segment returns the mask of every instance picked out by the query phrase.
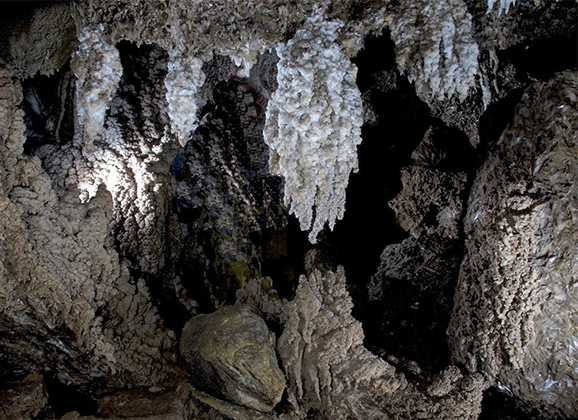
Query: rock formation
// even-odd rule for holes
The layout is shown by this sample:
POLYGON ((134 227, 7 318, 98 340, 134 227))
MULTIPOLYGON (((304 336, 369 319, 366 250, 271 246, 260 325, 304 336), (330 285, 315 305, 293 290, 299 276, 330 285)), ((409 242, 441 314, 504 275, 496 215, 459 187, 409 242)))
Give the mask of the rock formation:
POLYGON ((537 82, 527 90, 518 106, 512 123, 502 135, 478 173, 471 190, 464 226, 466 233, 466 252, 461 267, 451 327, 449 333, 453 356, 471 370, 483 370, 531 405, 537 404, 558 416, 574 417, 578 415, 576 332, 577 307, 576 276, 578 269, 576 257, 576 209, 578 186, 577 97, 578 80, 575 73, 561 73, 548 82, 537 82))
POLYGON ((285 387, 285 377, 279 368, 275 351, 275 337, 269 330, 265 322, 250 306, 240 305, 221 308, 208 315, 198 315, 190 320, 184 327, 180 343, 180 352, 191 374, 191 379, 198 388, 236 403, 264 412, 271 411, 280 400, 285 387))
POLYGON ((356 146, 361 142, 362 107, 360 93, 355 83, 356 69, 336 42, 338 31, 344 24, 339 21, 329 21, 319 12, 308 18, 304 25, 286 45, 281 44, 276 49, 279 60, 277 67, 277 88, 268 105, 263 139, 272 150, 269 165, 272 173, 285 178, 285 203, 298 218, 303 230, 311 230, 309 237, 313 244, 326 222, 332 230, 337 219, 342 219, 345 209, 345 191, 350 173, 357 170, 356 146))
POLYGON ((261 0, 161 0, 63 0, 0 3, 0 419, 263 419, 572 419, 578 417, 577 264, 578 181, 576 2, 543 0, 261 0))

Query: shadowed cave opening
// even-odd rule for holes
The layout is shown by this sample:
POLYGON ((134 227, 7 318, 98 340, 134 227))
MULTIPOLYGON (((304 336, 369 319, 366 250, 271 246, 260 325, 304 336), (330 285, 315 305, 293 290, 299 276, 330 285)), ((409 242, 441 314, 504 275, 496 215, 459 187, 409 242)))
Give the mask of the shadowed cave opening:
MULTIPOLYGON (((172 164, 171 171, 177 183, 176 210, 180 222, 185 228, 184 248, 179 258, 178 269, 184 286, 197 301, 200 314, 215 311, 215 299, 231 305, 236 301, 236 289, 253 277, 271 277, 274 288, 282 298, 292 298, 300 275, 304 273, 304 256, 308 245, 305 232, 300 230, 298 221, 281 205, 283 198, 283 179, 268 173, 268 150, 263 140, 264 113, 255 111, 257 104, 250 80, 243 78, 229 78, 217 82, 212 89, 209 101, 203 109, 201 123, 172 164), (254 203, 255 210, 251 215, 257 224, 252 227, 242 220, 230 217, 227 212, 231 208, 236 212, 245 211, 244 200, 254 203), (243 187, 229 191, 226 172, 218 168, 227 168, 235 173, 243 187), (231 253, 224 253, 222 249, 233 249, 231 253)), ((258 77, 267 81, 275 77, 274 67, 259 64, 255 65, 259 70, 258 77)))
POLYGON ((26 130, 26 140, 24 146, 24 154, 31 155, 41 146, 48 144, 62 144, 69 143, 74 135, 73 100, 74 88, 73 77, 71 73, 69 63, 51 76, 37 75, 22 82, 23 96, 22 106, 24 113, 24 119, 26 130))
POLYGON ((574 69, 578 69, 578 50, 576 47, 576 42, 578 35, 575 30, 573 35, 561 35, 546 39, 541 39, 534 41, 530 44, 522 44, 508 49, 499 53, 499 57, 500 61, 509 62, 513 63, 519 70, 525 72, 532 78, 537 78, 543 80, 551 78, 554 73, 566 70, 574 69))
POLYGON ((323 244, 334 257, 336 263, 345 267, 354 304, 354 316, 362 322, 367 346, 379 354, 386 354, 400 359, 417 361, 423 369, 434 371, 447 366, 449 355, 445 335, 451 309, 455 279, 448 279, 446 283, 427 285, 422 289, 400 281, 394 282, 384 292, 383 299, 377 303, 368 301, 367 283, 378 267, 381 254, 386 245, 399 243, 409 235, 397 225, 394 214, 387 204, 401 189, 401 167, 410 164, 411 153, 422 139, 429 126, 439 127, 440 135, 436 138, 437 146, 444 150, 447 156, 440 167, 444 172, 466 170, 475 157, 465 135, 457 130, 446 127, 438 120, 431 117, 427 107, 416 95, 413 86, 398 73, 394 59, 393 44, 387 33, 381 36, 368 38, 364 48, 355 60, 359 68, 357 81, 364 98, 368 99, 377 117, 376 123, 364 125, 362 131, 363 141, 358 148, 359 172, 351 175, 347 191, 345 218, 337 224, 333 233, 325 233, 323 244))
POLYGON ((527 407, 524 411, 519 407, 516 399, 513 395, 494 386, 487 389, 484 393, 482 404, 482 409, 481 414, 478 420, 516 420, 537 419, 541 418, 539 410, 533 409, 529 411, 527 407))
POLYGON ((65 385, 52 376, 45 377, 45 384, 48 396, 50 411, 38 417, 44 419, 59 418, 72 411, 76 411, 81 415, 91 416, 97 414, 97 405, 96 401, 92 396, 89 390, 84 388, 71 385, 65 385))

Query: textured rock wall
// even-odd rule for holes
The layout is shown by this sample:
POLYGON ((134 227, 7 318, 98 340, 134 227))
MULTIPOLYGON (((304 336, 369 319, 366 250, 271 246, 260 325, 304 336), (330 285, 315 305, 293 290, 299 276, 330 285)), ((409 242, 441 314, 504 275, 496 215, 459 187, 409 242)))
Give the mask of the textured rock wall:
POLYGON ((0 15, 0 418, 284 419, 485 419, 502 407, 489 407, 487 387, 505 397, 527 417, 576 418, 576 319, 577 121, 575 48, 576 6, 574 1, 423 0, 394 2, 385 0, 308 1, 84 0, 36 3, 0 15), (370 141, 377 154, 358 160, 358 152, 370 141), (376 225, 382 238, 365 240, 363 229, 376 225))
POLYGON ((576 258, 576 222, 578 150, 576 134, 576 95, 577 79, 575 73, 564 73, 547 82, 534 83, 525 93, 510 126, 503 134, 478 173, 471 192, 465 221, 466 239, 466 252, 461 268, 452 323, 449 333, 454 358, 473 370, 482 369, 529 404, 543 404, 556 415, 575 418, 577 397, 576 378, 576 276, 578 269, 576 258))
POLYGON ((170 349, 173 344, 168 332, 161 327, 159 318, 152 306, 145 283, 130 284, 127 267, 114 248, 109 230, 113 205, 110 193, 99 187, 94 198, 84 205, 79 199, 78 180, 74 171, 72 151, 62 153, 60 159, 50 162, 69 175, 60 186, 43 167, 39 157, 23 156, 24 134, 23 114, 19 107, 21 96, 17 82, 11 80, 4 68, 2 82, 3 91, 2 170, 2 266, 0 280, 2 284, 2 334, 11 338, 2 342, 4 356, 9 364, 32 370, 42 368, 52 370, 64 382, 82 383, 107 376, 114 382, 114 375, 125 376, 136 383, 162 380, 170 372, 169 361, 162 352, 170 349), (143 371, 141 363, 148 367, 143 371))

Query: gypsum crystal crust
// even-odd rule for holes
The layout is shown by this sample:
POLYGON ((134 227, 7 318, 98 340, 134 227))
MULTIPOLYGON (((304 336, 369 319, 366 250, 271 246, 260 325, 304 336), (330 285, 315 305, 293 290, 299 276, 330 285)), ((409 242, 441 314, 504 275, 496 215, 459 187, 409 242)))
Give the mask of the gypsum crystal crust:
POLYGON ((355 83, 357 70, 336 42, 337 32, 342 25, 340 21, 326 21, 321 14, 314 14, 286 45, 280 44, 276 49, 279 57, 277 78, 278 88, 272 96, 268 104, 264 134, 265 141, 271 149, 270 169, 273 174, 283 176, 285 180, 284 200, 290 211, 298 217, 302 230, 310 230, 309 239, 314 244, 318 234, 327 222, 332 230, 337 219, 343 218, 347 185, 350 173, 358 168, 356 146, 361 143, 362 107, 361 95, 355 83))
POLYGON ((75 130, 76 135, 86 144, 92 144, 102 132, 109 103, 116 91, 122 75, 122 67, 118 50, 106 40, 103 25, 93 27, 86 27, 80 32, 78 48, 73 57, 71 67, 77 78, 76 87, 76 106, 77 120, 75 130))
POLYGON ((495 4, 498 3, 498 12, 501 16, 502 13, 508 13, 509 10, 512 5, 515 5, 516 1, 517 0, 487 0, 487 4, 488 12, 492 11, 494 7, 495 4))
POLYGON ((320 412, 326 419, 347 419, 386 418, 387 416, 376 403, 372 395, 387 396, 406 386, 406 379, 396 373, 395 368, 366 349, 363 344, 364 336, 362 326, 351 314, 353 302, 347 290, 345 272, 340 266, 336 272, 314 270, 309 276, 301 276, 294 300, 288 303, 284 310, 284 329, 277 346, 279 357, 286 372, 288 384, 288 399, 296 412, 307 413, 312 409, 320 412))
POLYGON ((179 142, 183 147, 186 144, 188 137, 198 126, 198 121, 197 114, 203 103, 200 91, 206 79, 202 69, 203 61, 200 59, 186 54, 185 52, 174 49, 169 51, 168 71, 165 79, 166 95, 168 106, 168 112, 173 128, 177 135, 179 142))
POLYGON ((401 71, 406 74, 409 80, 415 83, 417 95, 427 102, 434 99, 442 100, 456 97, 463 102, 476 84, 476 79, 479 69, 478 57, 479 48, 474 36, 472 18, 463 0, 447 0, 441 1, 417 0, 405 3, 393 17, 389 25, 396 52, 396 60, 401 71))
MULTIPOLYGON (((283 331, 278 342, 277 351, 287 376, 287 388, 288 401, 292 408, 291 418, 309 418, 312 413, 317 414, 318 419, 397 419, 401 420, 414 419, 474 420, 479 417, 483 390, 486 386, 482 374, 463 375, 457 367, 450 365, 432 377, 417 383, 400 372, 392 365, 370 352, 364 345, 364 334, 362 326, 352 315, 353 302, 347 288, 344 269, 340 266, 336 272, 315 270, 306 276, 301 277, 294 300, 286 303, 281 312, 283 331)), ((275 306, 266 305, 270 310, 277 311, 275 306)))
POLYGON ((26 371, 51 370, 62 383, 79 385, 103 378, 110 384, 152 386, 175 376, 171 359, 174 352, 174 339, 162 325, 161 320, 151 301, 149 291, 142 279, 131 282, 127 265, 112 247, 109 232, 112 204, 111 196, 101 186, 91 201, 79 203, 76 172, 72 166, 75 155, 63 147, 48 166, 36 156, 23 155, 25 139, 24 113, 18 106, 22 99, 21 88, 6 69, 0 66, 0 239, 0 335, 9 339, 0 341, 1 360, 26 371), (66 182, 58 182, 54 172, 67 177, 66 182))

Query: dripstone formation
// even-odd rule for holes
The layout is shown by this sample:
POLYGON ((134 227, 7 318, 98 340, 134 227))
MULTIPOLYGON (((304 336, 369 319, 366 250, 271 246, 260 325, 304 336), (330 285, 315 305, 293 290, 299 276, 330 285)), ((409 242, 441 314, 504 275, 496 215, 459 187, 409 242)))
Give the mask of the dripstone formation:
POLYGON ((209 0, 63 0, 0 3, 0 419, 294 420, 375 419, 578 419, 578 110, 577 3, 572 0, 304 0, 209 0))

